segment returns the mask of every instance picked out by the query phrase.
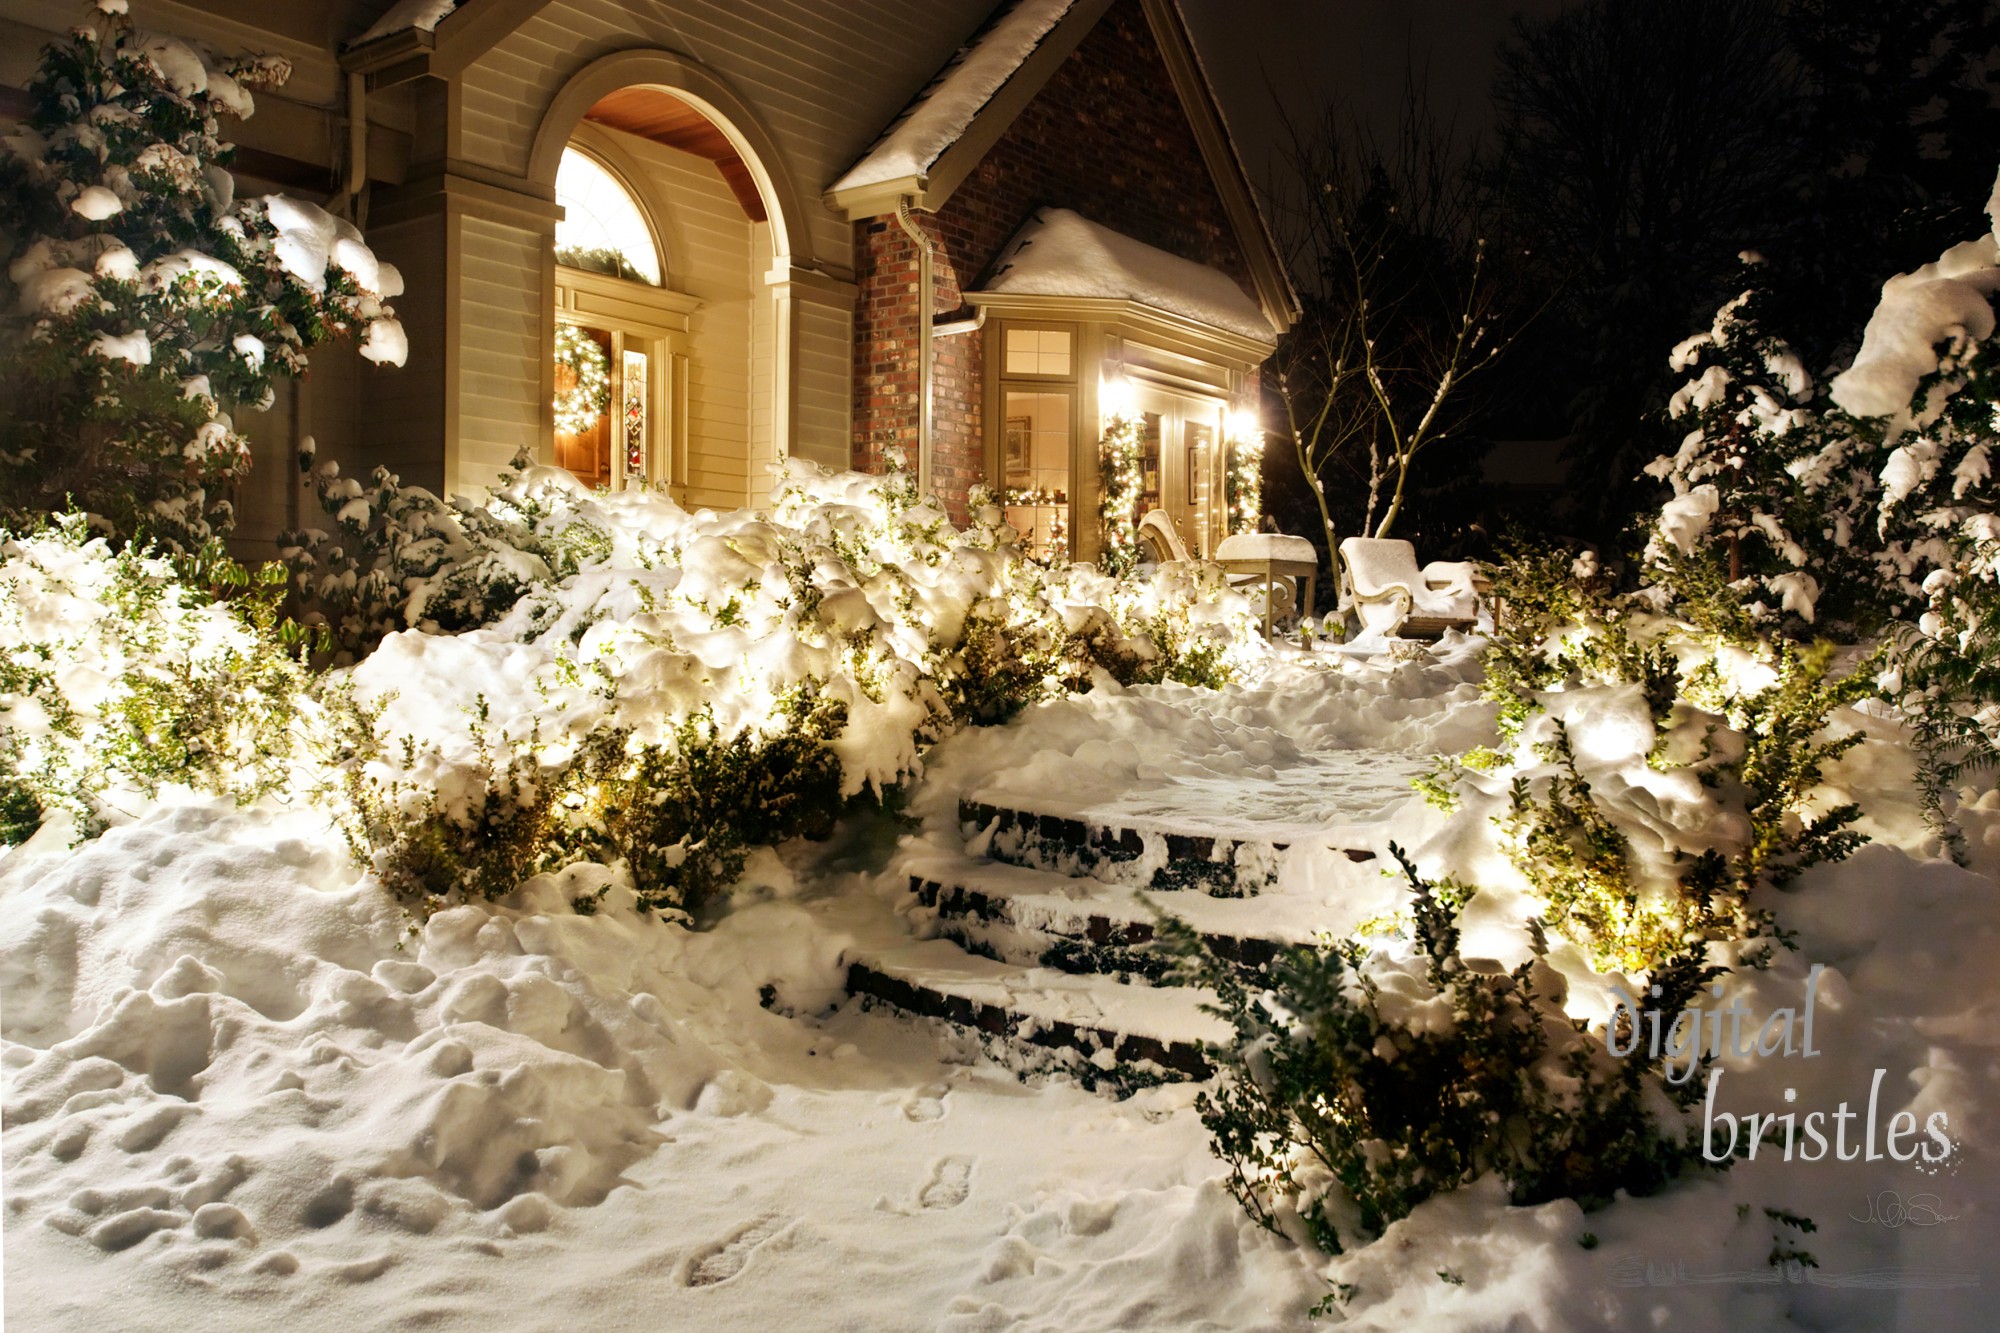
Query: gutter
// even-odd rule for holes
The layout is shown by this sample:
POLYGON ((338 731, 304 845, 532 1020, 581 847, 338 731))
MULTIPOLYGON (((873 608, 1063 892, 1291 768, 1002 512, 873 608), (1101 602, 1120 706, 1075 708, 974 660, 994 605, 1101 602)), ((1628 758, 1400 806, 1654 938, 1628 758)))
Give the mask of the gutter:
POLYGON ((984 327, 988 311, 983 305, 976 307, 974 316, 954 320, 938 319, 934 321, 932 331, 933 337, 953 336, 977 331, 984 327))

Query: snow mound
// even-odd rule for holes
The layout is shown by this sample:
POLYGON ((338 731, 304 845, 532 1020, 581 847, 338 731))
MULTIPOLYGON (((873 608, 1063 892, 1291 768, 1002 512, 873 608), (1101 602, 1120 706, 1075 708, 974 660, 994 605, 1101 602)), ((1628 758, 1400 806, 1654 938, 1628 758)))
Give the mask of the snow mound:
POLYGON ((10 1000, 4 1017, 10 1204, 104 1249, 124 1249, 159 1231, 183 1258, 217 1237, 248 1258, 346 1223, 415 1234, 546 1215, 548 1205, 593 1206, 660 1140, 655 1125, 694 1106, 723 1063, 671 1021, 659 995, 678 989, 683 936, 612 902, 594 917, 573 913, 569 897, 603 886, 612 872, 592 865, 529 882, 509 905, 442 911, 405 943, 405 920, 372 880, 359 877, 312 817, 194 804, 162 809, 63 858, 46 838, 8 856, 0 883, 0 979, 10 1000))

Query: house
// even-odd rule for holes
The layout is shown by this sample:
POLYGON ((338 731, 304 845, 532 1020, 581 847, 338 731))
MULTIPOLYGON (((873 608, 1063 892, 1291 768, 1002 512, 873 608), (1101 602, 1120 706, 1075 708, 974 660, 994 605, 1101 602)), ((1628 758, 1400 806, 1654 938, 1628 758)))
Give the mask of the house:
MULTIPOLYGON (((246 548, 313 517, 287 458, 305 434, 352 473, 380 464, 438 491, 477 493, 523 448, 598 485, 661 485, 687 506, 734 507, 762 500, 771 463, 788 456, 879 471, 897 457, 961 515, 973 485, 999 488, 1013 520, 1040 549, 1089 557, 1097 546, 1098 439, 1114 410, 1139 414, 1147 507, 1166 510, 1190 549, 1207 552, 1222 533, 1222 471, 1231 410, 1254 402, 1256 370, 1295 315, 1296 302, 1174 0, 945 0, 398 0, 393 4, 291 0, 133 0, 138 22, 219 47, 275 52, 293 61, 294 77, 233 130, 243 186, 310 197, 354 221, 408 282, 396 305, 412 342, 407 366, 385 370, 331 347, 250 428, 259 459, 238 505, 246 548)), ((0 115, 17 109, 35 50, 82 12, 67 0, 0 0, 0 115)))

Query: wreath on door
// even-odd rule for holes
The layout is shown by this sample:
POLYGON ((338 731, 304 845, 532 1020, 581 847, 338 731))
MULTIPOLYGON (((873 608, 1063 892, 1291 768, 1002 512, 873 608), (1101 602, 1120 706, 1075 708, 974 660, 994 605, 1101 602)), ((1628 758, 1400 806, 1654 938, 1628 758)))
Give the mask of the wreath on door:
POLYGON ((554 429, 561 434, 581 435, 594 430, 605 412, 610 396, 609 362, 601 343, 577 325, 559 324, 556 331, 555 362, 554 429))

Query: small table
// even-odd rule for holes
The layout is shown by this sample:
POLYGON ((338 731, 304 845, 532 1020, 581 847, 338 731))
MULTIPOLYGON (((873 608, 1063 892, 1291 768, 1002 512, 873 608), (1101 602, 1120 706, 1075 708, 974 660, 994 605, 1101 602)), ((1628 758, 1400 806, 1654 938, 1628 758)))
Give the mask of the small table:
POLYGON ((1273 584, 1280 578, 1292 578, 1299 615, 1309 615, 1316 604, 1317 552, 1307 539, 1279 534, 1256 533, 1233 535, 1217 546, 1215 561, 1228 574, 1260 578, 1265 588, 1265 636, 1271 637, 1273 625, 1273 584), (1303 580, 1303 597, 1299 596, 1299 582, 1303 580))

